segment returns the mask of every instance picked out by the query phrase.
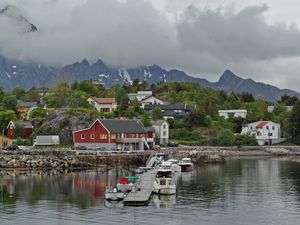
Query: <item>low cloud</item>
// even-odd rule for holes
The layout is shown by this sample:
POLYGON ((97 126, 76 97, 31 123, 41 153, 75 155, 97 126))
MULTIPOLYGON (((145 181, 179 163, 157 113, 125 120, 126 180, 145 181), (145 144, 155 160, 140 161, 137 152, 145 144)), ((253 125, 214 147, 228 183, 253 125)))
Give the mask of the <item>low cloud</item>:
POLYGON ((99 57, 108 64, 120 67, 132 67, 147 64, 158 64, 168 68, 176 67, 195 75, 205 76, 214 81, 224 69, 231 69, 256 79, 264 76, 264 81, 288 85, 290 82, 284 82, 282 77, 275 82, 272 76, 274 72, 272 68, 276 68, 294 84, 299 84, 300 82, 294 72, 284 69, 285 65, 281 62, 290 60, 294 63, 299 62, 300 50, 298 43, 300 36, 300 30, 295 26, 284 23, 268 23, 265 14, 269 10, 266 5, 248 6, 237 11, 226 8, 213 9, 201 8, 191 5, 183 9, 179 13, 160 10, 147 0, 55 0, 43 0, 39 1, 29 0, 12 0, 0 3, 0 8, 4 7, 6 3, 13 4, 20 9, 23 15, 38 28, 38 32, 22 33, 19 26, 6 16, 0 14, 0 30, 6 32, 1 32, 0 39, 0 54, 13 58, 24 60, 31 60, 50 65, 63 65, 86 58, 95 62, 99 57))

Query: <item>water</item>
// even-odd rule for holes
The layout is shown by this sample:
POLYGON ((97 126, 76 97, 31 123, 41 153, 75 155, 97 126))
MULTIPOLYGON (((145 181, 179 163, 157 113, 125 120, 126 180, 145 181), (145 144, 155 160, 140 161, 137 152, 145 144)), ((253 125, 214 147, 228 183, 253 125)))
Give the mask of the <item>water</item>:
POLYGON ((102 169, 54 175, 49 173, 20 175, 12 173, 0 176, 0 225, 13 224, 49 225, 56 224, 70 225, 85 224, 148 224, 179 225, 183 224, 236 225, 267 225, 272 224, 280 225, 299 224, 300 218, 300 163, 282 160, 258 159, 238 159, 229 161, 223 165, 208 165, 195 168, 193 172, 183 174, 177 179, 178 193, 177 197, 161 197, 155 196, 149 207, 125 207, 121 204, 111 204, 105 201, 103 193, 107 184, 114 185, 120 176, 132 174, 130 170, 118 169, 106 171, 102 169))

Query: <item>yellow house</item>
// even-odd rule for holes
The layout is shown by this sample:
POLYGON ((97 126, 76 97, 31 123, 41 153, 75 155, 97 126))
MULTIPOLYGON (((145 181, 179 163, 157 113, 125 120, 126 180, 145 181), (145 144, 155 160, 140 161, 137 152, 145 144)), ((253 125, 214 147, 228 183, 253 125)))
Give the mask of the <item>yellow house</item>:
POLYGON ((87 100, 89 103, 90 104, 94 106, 98 112, 109 113, 114 112, 117 106, 117 104, 115 98, 105 98, 89 97, 87 100))
POLYGON ((26 118, 28 114, 29 110, 31 110, 35 108, 37 108, 37 103, 35 102, 27 102, 19 101, 17 107, 17 109, 19 113, 22 118, 26 118))
POLYGON ((0 135, 0 150, 4 149, 2 148, 5 147, 9 146, 13 144, 13 139, 9 138, 5 136, 0 135))

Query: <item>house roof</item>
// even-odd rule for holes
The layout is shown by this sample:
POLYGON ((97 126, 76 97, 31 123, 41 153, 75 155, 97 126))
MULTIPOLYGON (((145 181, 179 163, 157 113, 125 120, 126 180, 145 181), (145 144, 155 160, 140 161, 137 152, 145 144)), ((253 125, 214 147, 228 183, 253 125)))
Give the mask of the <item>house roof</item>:
POLYGON ((219 113, 239 113, 237 112, 247 113, 247 110, 243 109, 236 109, 232 110, 218 110, 219 113))
POLYGON ((115 102, 115 98, 98 98, 94 96, 89 98, 92 98, 96 103, 101 104, 114 104, 115 102))
POLYGON ((98 120, 112 133, 145 133, 145 130, 137 121, 133 120, 120 120, 100 119, 102 120, 98 120))
POLYGON ((161 120, 156 120, 158 121, 154 121, 153 120, 152 125, 156 125, 160 126, 165 122, 167 121, 161 120))
POLYGON ((258 128, 262 128, 270 122, 268 121, 262 121, 255 127, 258 128))
POLYGON ((140 101, 142 102, 152 97, 159 100, 163 102, 166 102, 161 99, 153 95, 149 95, 151 96, 148 96, 140 101))
POLYGON ((193 109, 191 107, 186 105, 187 104, 183 104, 177 103, 179 104, 171 104, 165 105, 153 104, 145 105, 144 109, 147 110, 151 110, 157 107, 158 107, 163 110, 189 110, 193 109))
POLYGON ((154 130, 154 128, 152 127, 146 127, 143 129, 147 132, 153 132, 154 130))
POLYGON ((27 102, 19 101, 18 103, 18 107, 22 107, 26 108, 37 107, 37 102, 27 102))

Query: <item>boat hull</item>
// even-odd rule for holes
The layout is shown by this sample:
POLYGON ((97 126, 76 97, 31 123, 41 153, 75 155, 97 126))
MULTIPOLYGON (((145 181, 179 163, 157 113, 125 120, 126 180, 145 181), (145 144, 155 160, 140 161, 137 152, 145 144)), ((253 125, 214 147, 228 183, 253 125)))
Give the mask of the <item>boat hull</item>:
POLYGON ((153 194, 154 193, 162 195, 172 195, 176 194, 176 186, 173 182, 171 178, 156 178, 154 182, 153 190, 153 194))
POLYGON ((111 201, 120 201, 124 199, 125 197, 124 193, 120 192, 106 192, 105 195, 106 200, 111 201))
POLYGON ((135 184, 130 183, 128 184, 117 184, 117 189, 122 192, 130 192, 132 189, 134 185, 135 184))
POLYGON ((180 165, 181 167, 181 171, 184 172, 189 172, 193 170, 193 165, 180 165))

